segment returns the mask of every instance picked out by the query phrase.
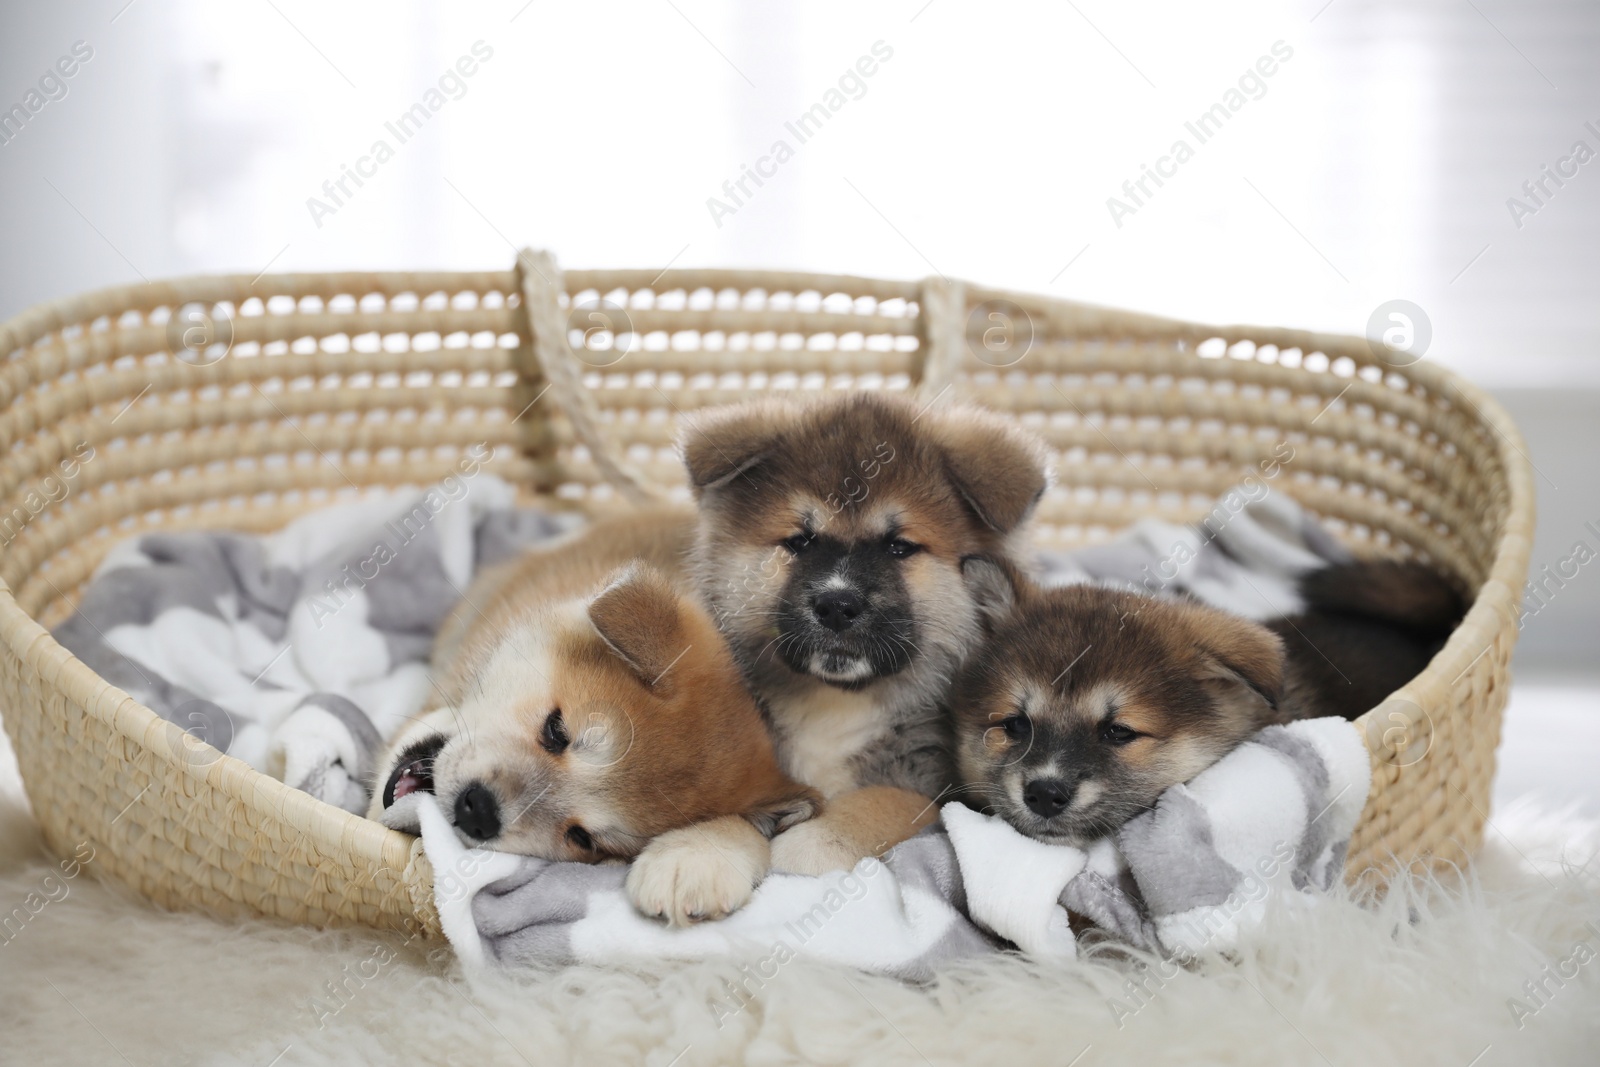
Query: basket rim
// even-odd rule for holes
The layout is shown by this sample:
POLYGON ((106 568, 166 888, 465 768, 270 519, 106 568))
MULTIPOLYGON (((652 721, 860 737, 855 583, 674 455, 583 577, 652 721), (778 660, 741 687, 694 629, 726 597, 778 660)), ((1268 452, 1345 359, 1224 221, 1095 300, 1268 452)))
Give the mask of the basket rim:
MULTIPOLYGON (((1407 376, 1443 398, 1471 409, 1491 432, 1508 490, 1507 508, 1489 569, 1465 617, 1425 669, 1390 696, 1415 700, 1422 705, 1446 701, 1453 686, 1492 646, 1494 635, 1518 620, 1521 600, 1520 581, 1531 555, 1534 496, 1531 465, 1521 434, 1503 407, 1487 391, 1439 363, 1424 359, 1404 367, 1407 376)), ((104 317, 203 300, 238 300, 242 289, 263 300, 279 295, 302 296, 308 291, 428 295, 463 290, 518 292, 516 270, 486 271, 360 271, 263 274, 203 274, 105 287, 37 304, 0 324, 0 357, 27 351, 33 337, 104 317)), ((1046 295, 968 285, 965 295, 982 300, 1003 299, 1059 325, 1113 337, 1158 337, 1197 342, 1217 338, 1350 356, 1360 365, 1378 362, 1363 337, 1278 327, 1203 324, 1046 295)), ((203 767, 185 763, 167 753, 167 761, 183 764, 188 775, 245 801, 266 803, 286 825, 310 835, 324 848, 354 849, 399 875, 416 866, 416 839, 319 800, 225 753, 203 767)), ((68 698, 143 747, 160 752, 168 721, 101 677, 65 649, 15 598, 10 586, 0 578, 0 637, 15 655, 68 698)), ((854 275, 773 270, 636 268, 564 271, 567 292, 635 286, 657 290, 727 288, 836 292, 920 301, 926 282, 882 279, 854 275)), ((1377 707, 1355 720, 1376 760, 1371 731, 1377 707)))

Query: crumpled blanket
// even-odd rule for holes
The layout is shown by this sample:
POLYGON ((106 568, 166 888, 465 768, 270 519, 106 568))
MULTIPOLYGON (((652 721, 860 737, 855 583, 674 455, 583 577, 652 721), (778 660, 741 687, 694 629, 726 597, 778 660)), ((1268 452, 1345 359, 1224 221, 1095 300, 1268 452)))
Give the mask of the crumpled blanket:
POLYGON ((479 568, 578 527, 574 517, 515 509, 513 488, 467 459, 459 472, 430 489, 365 497, 308 513, 277 533, 261 536, 212 531, 147 534, 114 547, 98 569, 74 614, 54 631, 55 639, 95 671, 172 723, 174 752, 192 763, 210 762, 223 751, 349 812, 365 813, 374 762, 386 737, 424 705, 430 683, 426 665, 435 632, 479 568), (184 731, 211 746, 193 744, 184 731))
MULTIPOLYGON (((75 614, 55 630, 56 639, 93 669, 173 723, 174 752, 194 763, 227 753, 347 811, 365 812, 373 767, 384 740, 424 705, 430 683, 426 663, 434 633, 479 568, 573 532, 582 522, 571 515, 515 508, 512 487, 481 470, 482 455, 465 458, 458 473, 429 489, 365 497, 309 513, 275 534, 260 536, 214 531, 146 534, 115 547, 96 572, 75 614)), ((793 947, 870 969, 916 977, 940 960, 991 950, 997 936, 1036 952, 1064 952, 1066 907, 1133 944, 1175 951, 1195 940, 1181 933, 1185 914, 1226 901, 1250 868, 1248 849, 1177 851, 1193 859, 1192 880, 1207 887, 1202 903, 1138 882, 1141 848, 1094 848, 1081 860, 1020 838, 1006 827, 952 804, 939 826, 896 848, 883 862, 826 880, 774 875, 750 908, 720 923, 679 932, 647 925, 617 893, 623 870, 469 852, 441 833, 423 835, 440 875, 435 890, 448 933, 466 959, 600 959, 634 950, 677 956, 725 951, 749 939, 776 948, 775 930, 843 902, 872 901, 793 947), (988 868, 956 862, 963 850, 982 847, 997 855, 988 868), (1025 907, 1004 902, 1021 885, 1038 897, 1025 907)), ((1201 523, 1183 526, 1146 520, 1109 543, 1071 552, 1041 552, 1034 569, 1045 584, 1096 582, 1161 595, 1188 595, 1256 619, 1299 611, 1298 576, 1350 556, 1287 495, 1253 476, 1223 495, 1201 523)), ((1290 883, 1324 885, 1339 865, 1331 856, 1350 832, 1336 803, 1322 819, 1280 839, 1296 858, 1290 883)), ((1149 826, 1205 834, 1185 797, 1201 789, 1202 776, 1165 799, 1149 826)), ((1280 812, 1312 788, 1278 774, 1273 799, 1250 802, 1280 812)), ((1265 760, 1291 743, 1268 733, 1236 759, 1265 760)), ((1342 738, 1366 759, 1353 727, 1340 721, 1321 727, 1342 738)), ((1358 813, 1367 786, 1346 777, 1358 813)), ((1320 749, 1325 770, 1339 762, 1320 749)))
POLYGON ((954 802, 942 807, 940 823, 849 872, 816 877, 771 873, 744 908, 721 921, 675 929, 635 912, 622 889, 626 867, 555 862, 464 847, 431 796, 420 807, 424 844, 435 873, 435 896, 444 932, 468 966, 620 962, 641 957, 692 959, 734 953, 755 956, 760 974, 800 954, 911 980, 926 980, 943 964, 1014 945, 1040 958, 1073 958, 1078 951, 1068 912, 1079 914, 1123 943, 1178 959, 1235 948, 1242 932, 1260 920, 1273 893, 1309 905, 1315 898, 1301 891, 1328 889, 1342 872, 1348 840, 1367 797, 1371 771, 1363 735, 1346 720, 1327 718, 1269 727, 1189 782, 1167 790, 1155 806, 1088 850, 1027 839, 1002 820, 954 802))
POLYGON ((1296 582, 1307 572, 1354 559, 1351 553, 1286 494, 1273 491, 1267 482, 1253 476, 1221 495, 1207 514, 1195 524, 1181 525, 1147 519, 1138 521, 1113 540, 1067 552, 1041 552, 1035 560, 1035 577, 1046 586, 1091 583, 1156 596, 1189 595, 1214 607, 1258 621, 1296 614, 1305 609, 1296 582))

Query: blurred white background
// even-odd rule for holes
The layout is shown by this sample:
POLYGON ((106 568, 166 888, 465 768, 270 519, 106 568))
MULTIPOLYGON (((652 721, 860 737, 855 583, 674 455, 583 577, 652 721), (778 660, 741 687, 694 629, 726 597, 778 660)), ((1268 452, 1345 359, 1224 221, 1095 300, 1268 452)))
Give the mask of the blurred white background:
MULTIPOLYGON (((1570 555, 1579 540, 1600 551, 1600 256, 1600 162, 1573 159, 1576 141, 1600 154, 1600 7, 1591 0, 1412 2, 1372 0, 1147 4, 903 0, 874 4, 650 0, 562 5, 546 0, 460 4, 143 0, 47 5, 10 0, 0 16, 0 110, 44 98, 41 108, 0 127, 0 315, 87 288, 191 272, 505 266, 524 243, 554 249, 566 266, 764 266, 915 277, 933 273, 1206 321, 1282 324, 1360 333, 1376 307, 1398 297, 1423 307, 1433 328, 1429 355, 1494 388, 1525 429, 1539 480, 1541 523, 1534 570, 1570 555), (1118 220, 1107 206, 1183 138, 1195 154, 1118 220), (1203 145, 1187 128, 1274 53, 1273 74, 1244 83, 1243 105, 1203 145), (833 90, 844 103, 803 143, 788 127, 833 90), (433 91, 438 107, 404 143, 388 127, 433 91), (68 78, 40 83, 78 41, 93 54, 68 78), (759 164, 772 175, 733 200, 723 186, 759 164), (370 173, 334 202, 323 187, 358 165, 370 173), (761 162, 781 140, 794 153, 779 165, 761 162), (393 158, 362 163, 382 139, 393 158)), ((1548 697, 1513 705, 1513 720, 1593 712, 1600 637, 1600 574, 1583 571, 1527 624, 1518 663, 1548 697)))
POLYGON ((543 0, 457 5, 112 0, 74 5, 6 5, 0 107, 14 104, 79 39, 95 54, 0 153, 6 244, 0 314, 83 287, 192 271, 503 265, 516 242, 549 246, 570 266, 765 265, 912 276, 934 272, 1204 320, 1283 323, 1360 332, 1376 305, 1398 297, 1419 303, 1434 321, 1433 355, 1489 384, 1600 385, 1600 321, 1590 308, 1600 284, 1600 164, 1584 167, 1518 228, 1506 204, 1581 139, 1599 151, 1600 14, 1592 2, 1327 3, 1022 3, 740 4, 699 0, 563 5, 543 0), (1275 42, 1292 54, 1216 135, 1202 146, 1183 127, 1220 100, 1275 42), (785 130, 879 42, 893 54, 806 144, 785 130), (404 145, 386 130, 480 40, 493 54, 404 145), (1182 136, 1197 153, 1119 229, 1105 204, 1182 136), (319 226, 305 203, 384 138, 396 156, 319 226), (783 138, 796 152, 736 213, 716 220, 705 203, 783 138))

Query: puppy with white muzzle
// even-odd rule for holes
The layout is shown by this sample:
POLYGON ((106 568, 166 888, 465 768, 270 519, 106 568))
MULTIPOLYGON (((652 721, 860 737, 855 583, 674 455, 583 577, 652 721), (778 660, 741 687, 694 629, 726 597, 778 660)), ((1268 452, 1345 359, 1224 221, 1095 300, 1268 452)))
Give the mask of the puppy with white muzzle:
POLYGON ((724 915, 745 903, 769 867, 769 837, 817 812, 820 798, 780 770, 765 725, 715 624, 681 583, 694 520, 687 512, 659 509, 595 524, 561 547, 530 553, 482 573, 442 630, 434 646, 435 700, 392 741, 380 766, 369 817, 416 833, 415 795, 431 792, 467 844, 557 860, 593 862, 634 858, 626 889, 640 911, 680 924, 724 915))

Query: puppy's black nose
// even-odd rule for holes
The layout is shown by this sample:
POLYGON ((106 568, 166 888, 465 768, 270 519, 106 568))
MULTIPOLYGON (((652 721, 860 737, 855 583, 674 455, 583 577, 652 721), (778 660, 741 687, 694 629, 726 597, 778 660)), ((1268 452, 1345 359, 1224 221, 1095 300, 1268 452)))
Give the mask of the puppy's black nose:
POLYGON ((1050 818, 1063 812, 1071 802, 1071 791, 1067 784, 1059 779, 1036 779, 1027 783, 1024 788, 1023 799, 1027 807, 1036 814, 1044 818, 1050 818))
POLYGON ((485 841, 495 838, 500 833, 501 824, 497 800, 492 791, 481 782, 471 782, 458 796, 455 803, 455 825, 468 835, 480 841, 485 841))
POLYGON ((815 616, 822 625, 835 632, 841 632, 851 627, 866 606, 861 596, 851 590, 835 589, 820 593, 812 602, 812 608, 815 616))

